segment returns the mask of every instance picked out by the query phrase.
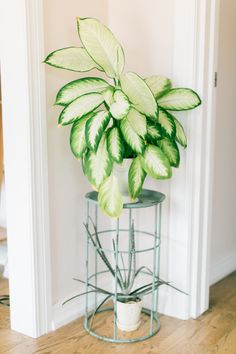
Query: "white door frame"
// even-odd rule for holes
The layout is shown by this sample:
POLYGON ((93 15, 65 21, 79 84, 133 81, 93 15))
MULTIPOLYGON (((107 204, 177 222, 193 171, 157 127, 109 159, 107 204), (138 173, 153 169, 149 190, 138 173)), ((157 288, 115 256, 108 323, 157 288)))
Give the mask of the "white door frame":
POLYGON ((1 38, 1 50, 0 55, 1 65, 3 120, 7 210, 8 249, 11 305, 11 328, 32 337, 37 337, 51 330, 51 280, 50 257, 48 196, 47 155, 47 142, 44 77, 43 58, 43 5, 41 0, 11 0, 1 1, 0 8, 1 38))
POLYGON ((191 318, 196 318, 208 309, 209 305, 209 286, 211 227, 212 203, 212 192, 214 149, 215 115, 215 108, 216 90, 214 85, 217 68, 217 58, 219 23, 219 12, 220 0, 195 0, 195 20, 194 51, 193 80, 194 86, 200 94, 203 100, 203 104, 201 110, 193 117, 197 122, 191 121, 190 126, 190 138, 192 142, 192 149, 190 150, 191 166, 189 166, 189 172, 188 177, 190 201, 189 206, 189 233, 191 233, 190 266, 189 278, 190 286, 190 303, 189 314, 191 318))

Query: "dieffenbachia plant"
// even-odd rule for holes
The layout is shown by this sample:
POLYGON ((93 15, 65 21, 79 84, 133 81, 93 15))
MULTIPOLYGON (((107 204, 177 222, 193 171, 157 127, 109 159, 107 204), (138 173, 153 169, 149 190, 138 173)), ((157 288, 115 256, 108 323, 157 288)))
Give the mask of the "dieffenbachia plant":
POLYGON ((70 137, 70 143, 72 152, 77 159, 82 159, 83 170, 89 181, 98 192, 98 199, 100 207, 108 216, 117 217, 121 214, 123 204, 116 177, 113 172, 114 163, 121 164, 124 158, 133 158, 129 171, 128 178, 129 192, 132 200, 138 197, 141 192, 143 183, 147 174, 155 179, 169 179, 172 174, 172 167, 178 167, 180 162, 178 143, 186 149, 187 143, 185 132, 181 124, 173 114, 174 111, 183 111, 193 109, 199 105, 201 101, 197 93, 188 88, 172 88, 171 82, 168 78, 156 75, 146 78, 142 78, 134 72, 124 72, 125 58, 123 49, 111 31, 99 21, 93 18, 77 18, 79 36, 82 43, 81 47, 70 47, 57 50, 49 54, 45 60, 46 64, 59 68, 81 73, 96 69, 107 76, 108 80, 98 77, 87 77, 79 78, 67 84, 60 89, 57 95, 55 104, 63 107, 59 120, 60 125, 72 125, 70 137))

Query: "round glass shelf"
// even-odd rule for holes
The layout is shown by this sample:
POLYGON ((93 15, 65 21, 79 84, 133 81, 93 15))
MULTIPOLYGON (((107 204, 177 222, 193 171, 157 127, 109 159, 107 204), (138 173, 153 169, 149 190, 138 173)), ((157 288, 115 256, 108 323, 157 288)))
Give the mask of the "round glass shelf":
MULTIPOLYGON (((161 203, 165 200, 165 196, 163 193, 151 190, 145 189, 143 189, 139 197, 138 196, 138 201, 133 203, 125 203, 123 206, 124 209, 128 209, 143 208, 150 207, 161 203)), ((92 192, 88 192, 85 196, 86 199, 93 203, 98 204, 98 192, 94 191, 90 191, 92 192)))

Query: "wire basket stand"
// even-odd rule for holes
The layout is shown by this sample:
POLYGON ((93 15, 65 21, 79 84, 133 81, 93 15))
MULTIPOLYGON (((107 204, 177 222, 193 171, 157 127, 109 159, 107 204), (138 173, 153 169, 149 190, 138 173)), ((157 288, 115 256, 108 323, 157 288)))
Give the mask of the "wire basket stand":
MULTIPOLYGON (((165 195, 159 192, 144 189, 139 198, 138 202, 134 203, 124 204, 123 208, 128 215, 128 224, 126 228, 121 228, 119 219, 114 220, 115 227, 111 229, 96 230, 99 236, 108 238, 111 234, 115 248, 104 247, 96 243, 95 237, 92 243, 88 233, 88 229, 91 223, 98 229, 98 209, 97 192, 93 191, 86 194, 86 211, 85 224, 86 224, 85 263, 86 278, 85 285, 85 306, 84 329, 91 335, 102 340, 115 343, 129 343, 142 341, 151 337, 159 331, 160 327, 160 321, 158 315, 158 301, 159 289, 155 285, 160 273, 160 254, 161 232, 161 217, 162 203, 165 199, 165 195), (139 331, 135 331, 130 335, 119 330, 117 326, 117 305, 119 293, 118 290, 118 283, 119 257, 125 257, 129 260, 132 252, 141 257, 145 254, 152 258, 152 266, 151 273, 144 269, 139 272, 144 276, 150 277, 151 288, 150 293, 151 301, 150 306, 142 308, 142 314, 149 317, 149 323, 146 327, 146 333, 139 333, 139 331), (144 247, 135 247, 135 250, 131 249, 130 235, 132 231, 132 214, 134 209, 141 209, 144 208, 150 208, 154 209, 154 219, 153 232, 134 229, 135 237, 144 237, 149 239, 149 244, 144 247), (114 302, 110 305, 105 302, 103 306, 96 310, 102 297, 97 291, 91 296, 90 290, 94 284, 98 289, 100 278, 109 277, 109 270, 99 270, 98 250, 102 251, 109 255, 113 259, 114 273, 113 281, 109 283, 112 287, 112 296, 109 297, 114 302), (94 325, 95 319, 99 315, 110 312, 112 315, 112 332, 108 333, 99 333, 98 326, 94 325), (126 235, 127 246, 125 249, 121 247, 124 234, 126 235), (93 250, 94 258, 90 258, 90 249, 93 250)), ((125 267, 122 271, 126 271, 125 267)))

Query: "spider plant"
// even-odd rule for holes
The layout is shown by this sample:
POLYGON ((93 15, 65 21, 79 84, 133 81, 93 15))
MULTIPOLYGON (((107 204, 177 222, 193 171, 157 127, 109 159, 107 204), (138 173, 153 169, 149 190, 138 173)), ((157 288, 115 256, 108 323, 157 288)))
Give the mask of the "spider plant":
MULTIPOLYGON (((150 281, 140 286, 135 287, 135 281, 140 273, 153 276, 152 270, 145 266, 136 267, 135 237, 134 223, 132 223, 130 238, 130 249, 127 267, 126 266, 121 252, 119 252, 121 268, 118 263, 115 268, 109 260, 102 247, 101 241, 96 227, 91 218, 90 220, 93 227, 93 232, 90 231, 88 224, 84 224, 90 242, 96 250, 106 269, 117 283, 119 289, 117 293, 117 301, 126 302, 138 300, 151 293, 156 290, 160 285, 167 285, 180 292, 185 293, 175 287, 168 282, 161 279, 156 275, 154 281, 150 281)), ((73 279, 84 284, 88 284, 89 290, 74 296, 63 303, 64 304, 76 298, 89 293, 96 293, 103 294, 105 297, 97 307, 94 312, 93 317, 100 308, 107 300, 111 298, 115 299, 115 292, 98 286, 90 282, 87 283, 83 280, 75 278, 73 279)), ((112 240, 113 246, 113 250, 114 262, 118 250, 114 239, 112 240)))
POLYGON ((62 107, 62 111, 59 117, 59 124, 63 126, 72 125, 70 137, 70 144, 72 152, 77 159, 82 159, 83 170, 90 183, 98 192, 98 199, 99 205, 103 212, 112 217, 117 217, 122 213, 123 201, 119 188, 117 178, 113 173, 115 164, 121 164, 124 158, 133 158, 132 164, 129 169, 128 179, 129 193, 132 201, 140 195, 144 181, 147 175, 155 179, 169 179, 172 175, 172 167, 178 167, 180 162, 180 156, 178 144, 186 149, 187 141, 183 127, 173 113, 192 109, 200 105, 201 101, 197 93, 188 88, 173 88, 170 79, 159 75, 154 75, 144 78, 133 72, 124 72, 125 60, 124 52, 120 44, 111 31, 97 19, 91 18, 77 18, 78 31, 82 46, 64 48, 54 51, 47 56, 45 63, 56 68, 80 72, 87 72, 94 69, 103 76, 76 78, 62 87, 57 94, 55 104, 62 107), (105 74, 108 80, 103 80, 105 74))

